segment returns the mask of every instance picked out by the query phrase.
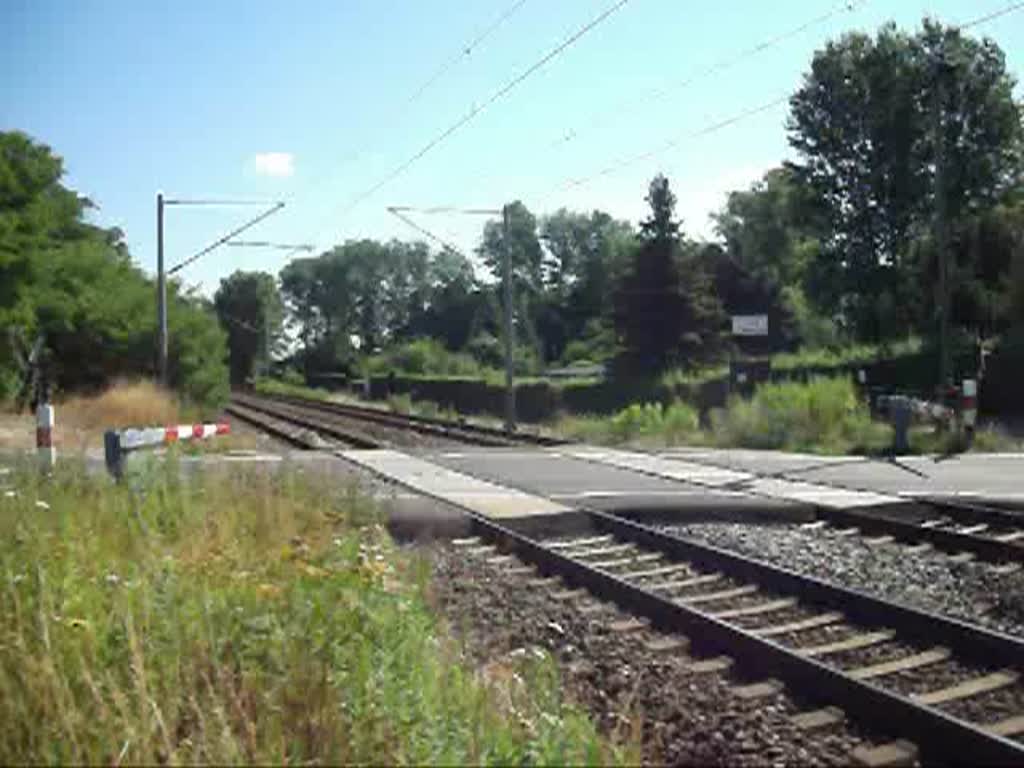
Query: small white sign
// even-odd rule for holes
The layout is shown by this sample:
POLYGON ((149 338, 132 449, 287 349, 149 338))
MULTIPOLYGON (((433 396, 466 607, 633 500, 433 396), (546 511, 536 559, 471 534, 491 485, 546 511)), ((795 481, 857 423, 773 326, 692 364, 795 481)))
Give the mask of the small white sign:
POLYGON ((732 318, 732 334, 738 336, 764 336, 768 335, 768 319, 767 315, 734 315, 732 318))

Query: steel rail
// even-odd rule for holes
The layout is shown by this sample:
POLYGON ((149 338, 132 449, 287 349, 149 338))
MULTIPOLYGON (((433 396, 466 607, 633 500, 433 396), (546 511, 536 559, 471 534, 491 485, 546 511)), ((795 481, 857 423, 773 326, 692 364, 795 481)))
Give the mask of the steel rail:
MULTIPOLYGON (((543 574, 561 576, 570 586, 583 587, 598 597, 649 619, 657 629, 687 634, 707 650, 735 656, 738 665, 750 674, 779 678, 793 690, 812 701, 839 706, 857 721, 886 733, 914 740, 927 759, 944 763, 1019 765, 1024 759, 1024 746, 869 682, 858 680, 839 670, 703 612, 668 599, 606 571, 556 551, 522 533, 470 512, 472 533, 536 566, 543 574)), ((608 514, 590 511, 595 528, 652 547, 664 553, 724 570, 730 575, 747 574, 798 593, 802 599, 841 608, 845 616, 871 623, 899 624, 902 639, 910 637, 932 644, 945 641, 964 657, 984 658, 986 666, 993 664, 993 653, 999 653, 1000 659, 1019 662, 1024 656, 1024 642, 843 589, 709 547, 669 536, 608 514)))
POLYGON ((536 434, 517 432, 510 434, 501 429, 417 415, 392 413, 348 404, 319 401, 288 395, 260 395, 262 398, 306 406, 364 420, 441 436, 492 447, 506 447, 524 443, 545 446, 565 445, 567 441, 536 434))
POLYGON ((234 394, 231 401, 280 420, 290 422, 323 434, 331 436, 359 449, 375 449, 387 447, 384 442, 364 434, 341 428, 334 423, 322 420, 316 421, 306 417, 287 410, 281 410, 269 407, 258 399, 254 399, 244 395, 234 394))

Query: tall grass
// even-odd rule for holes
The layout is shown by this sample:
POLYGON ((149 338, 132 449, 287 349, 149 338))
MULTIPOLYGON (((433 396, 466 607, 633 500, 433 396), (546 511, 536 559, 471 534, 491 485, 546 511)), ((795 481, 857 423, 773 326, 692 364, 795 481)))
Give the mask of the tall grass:
POLYGON ((844 377, 829 378, 819 377, 807 383, 787 382, 761 385, 750 400, 732 398, 727 407, 712 412, 712 438, 715 443, 727 447, 767 448, 828 453, 869 453, 881 451, 891 443, 891 427, 872 421, 867 404, 860 398, 851 380, 844 377))
POLYGON ((330 393, 324 389, 309 387, 293 380, 289 381, 270 378, 260 378, 255 381, 254 386, 255 391, 260 394, 293 396, 317 400, 330 400, 330 393))
POLYGON ((610 444, 619 444, 631 442, 670 445, 702 441, 697 411, 685 402, 675 402, 666 407, 659 403, 636 403, 625 408, 610 417, 592 416, 564 416, 555 426, 555 431, 571 439, 610 444))
POLYGON ((179 404, 173 393, 158 387, 149 380, 118 381, 97 396, 76 396, 59 403, 59 416, 62 421, 84 430, 99 431, 110 428, 152 426, 177 423, 180 415, 179 404))
POLYGON ((66 469, 44 485, 28 470, 14 475, 14 489, 0 498, 0 763, 165 763, 595 763, 621 759, 598 738, 590 722, 563 700, 549 659, 526 659, 485 678, 467 666, 427 605, 425 563, 397 553, 366 499, 291 473, 201 476, 182 483, 172 460, 166 471, 151 466, 122 487, 66 469))

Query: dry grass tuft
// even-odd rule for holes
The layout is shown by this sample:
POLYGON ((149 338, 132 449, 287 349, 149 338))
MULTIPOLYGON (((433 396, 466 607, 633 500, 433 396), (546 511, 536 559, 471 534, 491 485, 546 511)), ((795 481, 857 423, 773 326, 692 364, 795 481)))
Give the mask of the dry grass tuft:
POLYGON ((159 388, 150 381, 141 380, 132 382, 119 381, 97 397, 73 397, 58 405, 58 417, 71 426, 88 431, 128 427, 156 426, 176 423, 179 419, 179 405, 173 394, 159 388))

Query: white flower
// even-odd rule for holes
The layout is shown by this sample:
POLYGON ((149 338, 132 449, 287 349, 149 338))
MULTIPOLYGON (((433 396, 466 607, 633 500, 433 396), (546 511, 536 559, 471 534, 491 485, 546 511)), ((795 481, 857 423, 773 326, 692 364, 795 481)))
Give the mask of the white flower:
POLYGON ((42 509, 50 509, 50 505, 46 502, 38 499, 35 503, 35 506, 42 509))
POLYGON ((108 572, 105 577, 106 583, 110 585, 116 585, 120 583, 120 579, 118 575, 112 572, 108 572))
POLYGON ((7 498, 15 498, 17 495, 15 491, 11 490, 8 490, 4 492, 4 496, 7 498))

